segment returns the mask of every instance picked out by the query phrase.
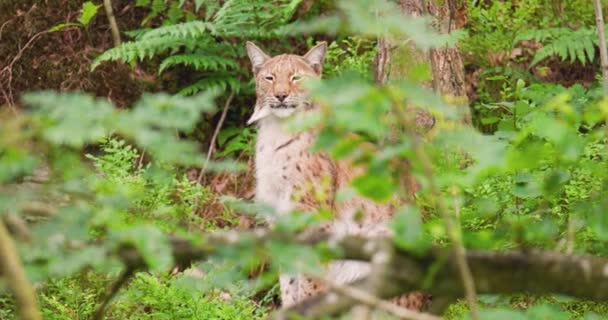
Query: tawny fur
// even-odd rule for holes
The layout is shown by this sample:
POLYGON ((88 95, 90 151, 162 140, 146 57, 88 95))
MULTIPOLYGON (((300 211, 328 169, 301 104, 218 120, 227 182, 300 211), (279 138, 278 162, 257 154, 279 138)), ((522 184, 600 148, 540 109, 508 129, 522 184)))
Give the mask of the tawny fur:
MULTIPOLYGON (((258 132, 255 157, 256 173, 256 200, 270 205, 280 214, 286 214, 293 210, 310 211, 326 208, 334 211, 334 219, 326 226, 326 230, 337 235, 347 234, 377 235, 389 232, 384 223, 391 218, 395 210, 394 204, 380 204, 361 197, 356 197, 338 203, 335 198, 337 191, 349 186, 351 179, 361 173, 361 168, 356 168, 346 161, 335 161, 323 152, 311 152, 311 146, 317 134, 313 131, 294 133, 287 129, 286 123, 317 107, 308 98, 301 85, 302 78, 311 77, 320 77, 322 64, 326 49, 326 44, 322 43, 313 48, 304 56, 284 54, 271 58, 252 43, 247 43, 247 51, 252 62, 256 83, 256 93, 257 99, 253 114, 248 123, 258 122, 258 132)), ((288 307, 325 290, 324 285, 301 276, 282 275, 280 279, 281 298, 284 307, 288 307)), ((326 276, 336 282, 342 284, 354 281, 366 275, 369 271, 369 264, 352 261, 338 261, 329 264, 326 276)), ((411 307, 420 305, 423 299, 416 296, 403 296, 400 304, 411 307)))

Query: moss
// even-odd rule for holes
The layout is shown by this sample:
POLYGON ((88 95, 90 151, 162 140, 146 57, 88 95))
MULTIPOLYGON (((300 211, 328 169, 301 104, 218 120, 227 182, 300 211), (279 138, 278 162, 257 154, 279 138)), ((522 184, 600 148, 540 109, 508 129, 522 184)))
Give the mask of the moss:
POLYGON ((391 55, 391 64, 390 77, 393 79, 408 79, 421 81, 424 80, 432 80, 432 73, 429 61, 428 56, 424 51, 416 49, 413 45, 402 45, 395 49, 391 55))

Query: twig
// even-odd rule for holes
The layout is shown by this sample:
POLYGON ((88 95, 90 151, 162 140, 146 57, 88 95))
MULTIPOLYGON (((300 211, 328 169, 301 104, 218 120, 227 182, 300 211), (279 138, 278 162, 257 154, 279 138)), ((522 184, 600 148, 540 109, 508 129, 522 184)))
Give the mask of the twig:
POLYGON ((605 35, 603 15, 600 0, 594 0, 595 13, 596 17, 597 28, 599 39, 599 43, 601 62, 601 66, 603 82, 604 94, 606 96, 608 96, 608 54, 606 40, 605 35))
POLYGON ((0 26, 0 41, 2 38, 2 34, 3 30, 7 24, 13 21, 13 19, 9 19, 0 26))
POLYGON ((106 13, 110 26, 114 43, 115 48, 116 47, 121 45, 121 41, 120 32, 114 15, 113 12, 111 0, 104 0, 104 6, 106 13))
POLYGON ((320 280, 329 287, 329 289, 337 293, 348 297, 358 302, 378 310, 384 311, 400 319, 417 320, 440 320, 441 318, 430 314, 413 311, 396 305, 387 301, 381 299, 376 296, 358 288, 346 285, 342 285, 335 282, 330 279, 324 278, 320 280))
POLYGON ((143 164, 143 160, 145 155, 145 149, 146 148, 142 149, 138 162, 137 167, 137 172, 140 172, 142 168, 143 164))
POLYGON ((34 40, 40 36, 49 32, 50 31, 46 30, 40 32, 36 34, 21 48, 17 54, 13 59, 9 65, 2 69, 0 72, 1 73, 12 69, 13 65, 20 59, 23 54, 24 50, 32 44, 34 40))
POLYGON ((113 284, 101 303, 98 307, 94 314, 91 318, 91 320, 102 320, 105 312, 113 297, 117 294, 121 287, 125 285, 133 275, 136 269, 129 266, 126 267, 128 268, 124 270, 119 277, 113 284))
POLYGON ((231 92, 225 103, 222 113, 214 132, 208 149, 206 160, 204 164, 199 173, 198 179, 197 180, 200 185, 205 171, 213 153, 215 149, 215 142, 220 131, 224 121, 227 114, 228 109, 232 100, 234 96, 234 92, 231 92))
POLYGON ((41 320, 42 318, 38 309, 35 292, 28 280, 13 242, 4 224, 0 221, 0 268, 7 283, 14 295, 16 301, 18 314, 21 320, 41 320))
MULTIPOLYGON (((454 220, 454 215, 450 214, 443 199, 439 188, 434 180, 433 171, 429 157, 420 142, 416 141, 413 144, 414 153, 421 165, 424 174, 428 181, 429 187, 437 202, 437 209, 444 219, 448 236, 452 242, 456 260, 460 275, 465 289, 466 297, 470 310, 472 319, 479 319, 479 314, 477 302, 477 296, 474 282, 472 274, 466 259, 466 251, 463 245, 461 231, 457 221, 454 220)), ((414 136, 412 140, 418 140, 414 136)))
POLYGON ((0 71, 0 80, 5 72, 8 74, 7 79, 8 96, 6 97, 9 107, 13 108, 14 104, 12 90, 12 70, 15 63, 20 59, 24 52, 34 41, 36 39, 40 36, 49 32, 50 31, 46 30, 38 33, 33 36, 28 41, 18 52, 11 62, 5 67, 0 71))

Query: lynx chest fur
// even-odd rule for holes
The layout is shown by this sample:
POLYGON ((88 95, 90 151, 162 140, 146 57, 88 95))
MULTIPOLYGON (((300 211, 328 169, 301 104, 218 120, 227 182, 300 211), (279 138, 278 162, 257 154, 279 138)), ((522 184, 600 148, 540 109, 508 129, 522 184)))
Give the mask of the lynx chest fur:
POLYGON ((314 154, 310 152, 313 135, 307 132, 296 134, 290 133, 278 119, 261 119, 256 147, 256 200, 272 205, 282 215, 295 209, 304 210, 318 209, 319 206, 332 206, 334 200, 332 196, 337 186, 336 166, 325 154, 314 154), (323 195, 329 195, 324 199, 323 195))

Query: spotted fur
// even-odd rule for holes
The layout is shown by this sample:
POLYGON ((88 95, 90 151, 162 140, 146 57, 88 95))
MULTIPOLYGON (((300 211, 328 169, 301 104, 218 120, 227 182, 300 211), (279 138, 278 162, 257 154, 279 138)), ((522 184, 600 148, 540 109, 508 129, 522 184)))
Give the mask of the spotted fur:
MULTIPOLYGON (((320 152, 314 153, 310 151, 316 133, 312 130, 298 133, 288 131, 285 125, 289 119, 297 119, 307 112, 316 108, 301 85, 301 81, 307 77, 321 77, 322 64, 327 48, 324 42, 314 47, 304 56, 284 54, 273 57, 269 56, 252 43, 247 42, 247 51, 251 61, 256 82, 256 103, 249 124, 258 123, 258 132, 255 157, 256 173, 256 200, 270 205, 280 214, 286 214, 293 210, 311 211, 326 208, 334 211, 334 219, 325 228, 336 235, 347 234, 377 235, 389 233, 384 223, 393 215, 395 208, 394 204, 380 204, 361 197, 355 197, 343 202, 335 202, 335 196, 337 191, 348 186, 352 178, 361 173, 362 168, 356 168, 346 161, 334 161, 327 154, 320 152)), ((296 275, 281 275, 280 280, 281 295, 283 307, 288 307, 325 290, 324 284, 296 275)), ((349 283, 366 275, 370 269, 367 263, 353 261, 336 261, 327 266, 327 277, 338 283, 349 283)), ((409 299, 403 298, 409 306, 416 305, 409 299)))

